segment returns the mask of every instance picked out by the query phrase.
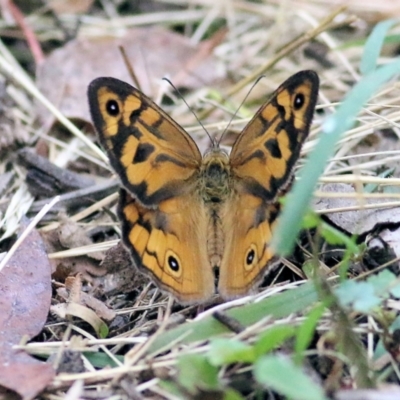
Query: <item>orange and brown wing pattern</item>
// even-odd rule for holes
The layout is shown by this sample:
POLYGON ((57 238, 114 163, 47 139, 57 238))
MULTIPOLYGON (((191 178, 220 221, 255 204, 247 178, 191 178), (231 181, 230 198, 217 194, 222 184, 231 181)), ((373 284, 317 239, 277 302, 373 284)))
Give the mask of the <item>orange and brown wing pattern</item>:
POLYGON ((248 294, 263 278, 268 268, 272 268, 277 258, 269 246, 279 213, 280 207, 279 203, 265 205, 261 198, 248 194, 232 197, 226 205, 226 214, 223 218, 223 227, 225 234, 225 246, 221 263, 219 277, 218 292, 225 298, 234 298, 248 294))
POLYGON ((294 165, 300 156, 301 147, 308 134, 317 99, 319 82, 318 77, 313 71, 302 71, 292 76, 279 87, 270 100, 259 110, 240 135, 233 147, 230 158, 234 184, 234 195, 228 200, 222 217, 226 243, 220 268, 219 291, 225 297, 235 297, 246 294, 261 280, 265 273, 272 269, 276 257, 270 247, 273 231, 279 215, 280 207, 275 201, 289 183, 294 165))
POLYGON ((215 291, 213 273, 207 258, 206 243, 206 233, 207 219, 204 204, 192 195, 188 195, 163 201, 157 209, 150 209, 142 206, 122 188, 118 210, 122 225, 124 243, 130 252, 136 266, 154 280, 160 288, 170 292, 182 303, 192 303, 205 300, 213 295, 215 291))
POLYGON ((124 187, 138 199, 145 206, 153 206, 164 200, 185 192, 186 188, 185 182, 195 175, 201 165, 201 155, 195 143, 185 131, 152 101, 139 91, 130 85, 114 78, 98 78, 91 82, 88 91, 89 103, 91 115, 102 145, 107 151, 112 166, 121 179, 124 187))
POLYGON ((275 199, 280 190, 284 189, 290 179, 294 165, 299 157, 302 145, 308 134, 318 94, 319 80, 317 74, 312 71, 301 71, 288 79, 278 88, 271 98, 256 114, 244 129, 234 145, 230 157, 233 172, 239 192, 248 193, 259 197, 269 202, 275 199))

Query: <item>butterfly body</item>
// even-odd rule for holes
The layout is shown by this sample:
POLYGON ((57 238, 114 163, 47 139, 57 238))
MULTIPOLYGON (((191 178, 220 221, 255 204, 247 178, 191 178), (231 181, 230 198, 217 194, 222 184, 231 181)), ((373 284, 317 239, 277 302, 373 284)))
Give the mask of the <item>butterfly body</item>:
POLYGON ((293 167, 299 156, 302 144, 307 136, 318 93, 318 77, 313 71, 303 71, 294 75, 281 85, 271 98, 256 114, 237 139, 229 155, 215 145, 202 157, 195 143, 181 127, 148 98, 130 85, 112 78, 98 78, 89 85, 89 101, 92 117, 102 145, 106 148, 112 165, 120 177, 122 185, 118 210, 122 223, 123 240, 130 252, 136 266, 151 277, 161 288, 167 290, 183 303, 203 302, 218 291, 226 299, 250 293, 277 259, 269 247, 280 206, 276 200, 286 189, 291 180, 293 167))

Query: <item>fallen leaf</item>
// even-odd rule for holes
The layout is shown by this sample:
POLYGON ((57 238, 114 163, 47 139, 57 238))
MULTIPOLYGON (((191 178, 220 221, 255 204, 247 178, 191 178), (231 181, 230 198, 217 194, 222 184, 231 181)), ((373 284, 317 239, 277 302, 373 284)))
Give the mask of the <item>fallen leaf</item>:
MULTIPOLYGON (((100 251, 83 256, 57 258, 50 259, 53 273, 52 278, 59 282, 64 282, 68 276, 81 273, 85 281, 91 282, 94 277, 106 275, 106 270, 99 266, 99 259, 104 257, 100 251)), ((47 232, 45 231, 41 232, 48 254, 56 253, 68 249, 93 244, 93 242, 89 237, 84 229, 72 220, 68 220, 66 216, 62 216, 59 228, 47 232)))
POLYGON ((92 284, 96 289, 98 295, 105 295, 110 296, 117 293, 128 293, 141 288, 149 282, 149 278, 140 272, 133 264, 133 262, 128 252, 122 243, 120 243, 106 251, 105 257, 101 264, 101 268, 108 272, 103 276, 93 277, 92 284))
MULTIPOLYGON (((93 240, 89 237, 87 233, 80 225, 73 221, 65 218, 58 229, 59 237, 59 241, 62 246, 67 249, 71 249, 79 247, 86 246, 93 244, 93 240)), ((88 257, 100 261, 104 259, 104 252, 94 252, 92 253, 88 253, 88 257)))
POLYGON ((60 15, 65 14, 82 14, 88 12, 88 11, 92 5, 94 0, 46 0, 48 7, 53 10, 56 14, 60 15))
MULTIPOLYGON (((51 301, 51 268, 43 242, 39 234, 34 229, 22 243, 6 265, 0 272, 0 330, 1 334, 0 351, 0 386, 10 389, 20 394, 23 399, 32 399, 46 387, 54 376, 55 372, 51 365, 39 361, 24 352, 12 349, 14 345, 19 343, 23 337, 32 338, 40 333, 46 321, 51 301)), ((26 222, 21 222, 21 229, 26 228, 26 222)))
MULTIPOLYGON (((87 86, 92 79, 102 76, 111 76, 132 83, 132 79, 129 74, 118 46, 123 47, 144 93, 151 95, 162 77, 168 76, 174 83, 176 75, 178 81, 175 86, 190 88, 196 88, 206 86, 225 76, 225 70, 213 55, 208 42, 204 41, 197 46, 193 46, 188 38, 162 27, 153 26, 127 30, 123 37, 113 37, 83 38, 71 41, 61 48, 53 52, 39 67, 37 73, 37 85, 42 92, 65 116, 91 122, 86 97, 87 86)), ((55 118, 41 105, 37 103, 37 114, 42 122, 50 126, 55 118)))

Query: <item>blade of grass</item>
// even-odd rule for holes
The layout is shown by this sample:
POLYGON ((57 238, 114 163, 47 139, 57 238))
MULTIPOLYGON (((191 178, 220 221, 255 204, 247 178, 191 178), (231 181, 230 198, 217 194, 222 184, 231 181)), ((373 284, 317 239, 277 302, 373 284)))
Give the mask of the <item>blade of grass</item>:
POLYGON ((388 31, 397 21, 393 20, 389 20, 380 22, 376 25, 366 41, 362 57, 360 64, 360 70, 363 75, 370 73, 375 70, 377 66, 377 62, 388 31))

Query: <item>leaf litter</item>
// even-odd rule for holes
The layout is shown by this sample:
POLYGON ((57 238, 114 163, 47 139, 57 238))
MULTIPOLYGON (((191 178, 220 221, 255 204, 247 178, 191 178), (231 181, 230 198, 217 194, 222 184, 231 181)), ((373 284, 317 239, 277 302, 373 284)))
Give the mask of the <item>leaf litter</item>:
MULTIPOLYGON (((130 2, 87 3, 78 11, 67 2, 52 11, 22 7, 11 29, 1 28, 0 68, 5 84, 4 104, 0 109, 0 128, 6 132, 0 146, 0 206, 1 252, 8 252, 23 216, 33 217, 58 194, 61 198, 41 221, 34 240, 28 237, 8 264, 28 258, 29 262, 12 292, 2 284, 3 306, 15 314, 19 310, 8 296, 18 294, 25 303, 27 316, 19 321, 17 334, 2 320, 0 330, 13 340, 5 343, 4 357, 16 354, 26 360, 24 385, 1 381, 0 385, 20 393, 24 398, 64 396, 108 398, 197 398, 207 395, 253 398, 256 392, 274 390, 283 395, 297 396, 287 387, 291 379, 301 385, 303 393, 322 399, 328 393, 341 400, 353 396, 398 396, 399 375, 387 360, 372 379, 364 361, 374 356, 374 342, 381 341, 388 361, 399 359, 394 327, 398 316, 396 282, 398 271, 398 171, 397 164, 399 87, 392 83, 382 87, 357 116, 357 126, 347 131, 326 168, 316 194, 320 212, 347 235, 359 234, 359 245, 366 245, 368 251, 346 259, 344 246, 321 243, 317 229, 300 235, 299 247, 286 263, 299 269, 310 262, 337 273, 345 262, 350 263, 347 273, 352 290, 337 298, 341 292, 328 291, 325 281, 303 282, 282 265, 266 279, 258 294, 224 303, 216 299, 200 307, 183 307, 172 303, 132 267, 124 247, 118 245, 119 223, 115 213, 117 181, 111 181, 103 155, 74 136, 78 133, 53 124, 54 116, 34 99, 36 85, 55 107, 71 119, 84 121, 85 141, 96 141, 87 111, 86 90, 89 80, 105 74, 131 82, 131 77, 117 45, 122 45, 142 89, 160 103, 164 93, 171 99, 162 106, 205 147, 209 141, 189 111, 159 79, 167 75, 177 87, 185 89, 187 102, 196 111, 209 131, 220 135, 259 73, 267 76, 257 85, 231 125, 228 136, 234 137, 254 111, 283 80, 300 69, 315 69, 321 77, 320 102, 304 155, 314 148, 324 118, 360 78, 359 67, 367 30, 391 10, 389 0, 371 4, 367 16, 357 2, 350 2, 348 10, 328 8, 325 2, 296 2, 296 8, 269 2, 261 4, 245 1, 224 7, 201 0, 194 11, 186 1, 174 5, 154 2, 152 11, 136 9, 130 2), (327 306, 313 324, 302 357, 307 360, 302 369, 296 368, 294 342, 299 339, 318 297, 327 306), (208 341, 223 335, 236 342, 222 342, 224 352, 231 344, 246 351, 232 352, 215 368, 208 341), (38 42, 48 56, 37 65, 18 54, 18 46, 27 46, 20 33, 38 42), (272 352, 249 359, 248 354, 256 354, 256 344, 267 334, 280 345, 272 352), (46 304, 30 297, 36 285, 46 285, 46 304), (22 167, 15 163, 17 149, 28 144, 35 152, 21 151, 22 167), (395 383, 395 389, 374 385, 377 378, 395 383), (22 67, 37 71, 35 83, 26 79, 26 73, 22 67), (371 280, 384 266, 390 274, 371 280), (75 29, 76 36, 66 44, 62 41, 75 29), (40 240, 41 251, 35 256, 33 251, 40 240), (280 373, 264 374, 267 367, 280 373), (34 368, 44 369, 39 379, 34 368), (20 22, 28 18, 29 30, 20 22), (35 279, 38 284, 29 286, 29 279, 35 279), (245 328, 233 333, 232 326, 245 328), (304 370, 314 378, 304 378, 304 370), (217 311, 223 318, 212 317, 217 311)), ((385 44, 385 62, 395 58, 399 26, 395 24, 390 30, 391 43, 385 44)), ((8 6, 1 5, 5 20, 8 6)))
MULTIPOLYGON (((40 362, 25 352, 15 349, 13 345, 17 345, 22 341, 31 340, 41 332, 46 322, 52 294, 51 281, 51 268, 44 244, 38 232, 33 230, 22 243, 0 272, 0 291, 1 295, 0 306, 0 333, 1 337, 0 346, 0 386, 17 392, 24 399, 32 399, 50 384, 55 374, 52 365, 40 362)), ((24 230, 27 226, 26 220, 22 220, 20 229, 24 230)))

